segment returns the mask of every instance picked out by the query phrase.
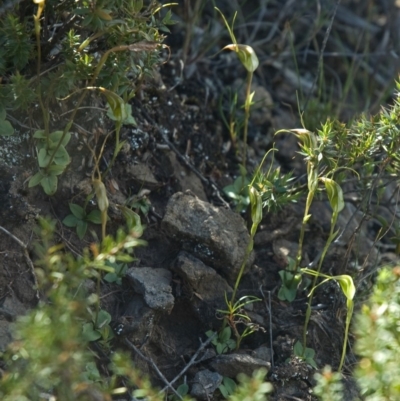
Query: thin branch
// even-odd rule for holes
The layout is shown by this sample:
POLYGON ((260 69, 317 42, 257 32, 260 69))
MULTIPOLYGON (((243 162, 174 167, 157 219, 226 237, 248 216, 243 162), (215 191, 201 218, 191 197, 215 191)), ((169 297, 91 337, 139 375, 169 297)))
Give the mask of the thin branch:
MULTIPOLYGON (((194 355, 192 357, 188 364, 184 367, 180 373, 169 383, 171 385, 177 381, 189 368, 191 366, 202 361, 202 359, 198 360, 196 360, 196 359, 202 350, 211 343, 212 340, 216 337, 217 333, 214 333, 214 335, 210 337, 203 343, 201 343, 201 345, 194 355)), ((160 391, 160 393, 165 392, 167 388, 166 386, 165 388, 160 391)))
POLYGON ((166 388, 168 388, 181 400, 183 399, 181 395, 175 390, 171 383, 168 382, 168 381, 163 374, 159 369, 152 359, 145 356, 131 341, 126 338, 124 338, 124 343, 130 348, 138 355, 144 360, 150 364, 164 383, 166 384, 166 388))

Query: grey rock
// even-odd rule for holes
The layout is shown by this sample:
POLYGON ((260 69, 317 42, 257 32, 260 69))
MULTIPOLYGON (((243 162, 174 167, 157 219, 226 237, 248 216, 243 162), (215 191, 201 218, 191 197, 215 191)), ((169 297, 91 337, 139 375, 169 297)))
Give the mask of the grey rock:
POLYGON ((191 286, 192 290, 196 292, 204 302, 212 302, 217 298, 218 298, 226 292, 231 292, 233 291, 225 279, 224 279, 212 268, 206 265, 200 260, 186 252, 182 251, 179 254, 172 268, 172 269, 191 286))
POLYGON ((254 370, 262 368, 270 369, 270 363, 267 362, 261 359, 255 358, 249 355, 245 354, 230 354, 228 355, 220 355, 215 358, 211 363, 212 368, 220 374, 231 378, 236 378, 239 373, 242 373, 248 376, 251 376, 254 370))
POLYGON ((264 361, 269 362, 271 361, 271 349, 267 347, 263 346, 260 347, 252 351, 252 355, 253 357, 264 361))
POLYGON ((213 268, 206 266, 203 262, 187 252, 180 252, 171 269, 181 277, 185 285, 194 296, 191 296, 189 301, 191 305, 193 312, 202 323, 208 326, 216 319, 215 312, 218 309, 224 309, 225 305, 225 293, 232 293, 232 289, 229 285, 226 280, 221 277, 213 268))
POLYGON ((123 333, 129 336, 131 341, 141 343, 151 334, 156 321, 158 312, 155 310, 148 307, 145 302, 142 295, 135 294, 125 305, 124 311, 115 328, 116 335, 119 335, 123 333))
POLYGON ((171 274, 168 270, 161 268, 141 267, 139 268, 132 268, 128 269, 126 276, 131 283, 135 291, 140 294, 144 295, 144 300, 149 307, 155 310, 170 313, 174 305, 174 298, 172 294, 172 289, 170 285, 171 279, 171 274))
MULTIPOLYGON (((230 210, 216 207, 199 199, 188 190, 184 193, 180 192, 173 195, 169 200, 162 223, 162 227, 167 234, 182 243, 183 249, 194 255, 205 263, 221 272, 231 283, 235 281, 245 256, 245 253, 250 237, 244 221, 238 214, 230 210)), ((254 260, 255 255, 251 254, 247 261, 246 268, 250 267, 254 260)))
POLYGON ((204 400, 209 400, 212 396, 216 389, 221 385, 223 378, 221 375, 216 372, 212 372, 206 369, 207 370, 202 370, 197 372, 194 378, 192 388, 190 394, 197 399, 204 400))

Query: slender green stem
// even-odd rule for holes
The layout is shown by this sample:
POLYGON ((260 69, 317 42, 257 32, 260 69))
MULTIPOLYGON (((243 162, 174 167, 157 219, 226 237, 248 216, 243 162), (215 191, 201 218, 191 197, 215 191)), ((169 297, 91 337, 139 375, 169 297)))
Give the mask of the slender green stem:
POLYGON ((243 148, 242 161, 244 168, 246 168, 247 150, 248 127, 249 120, 250 116, 251 98, 251 86, 253 74, 253 72, 249 71, 247 75, 246 90, 246 95, 244 108, 245 112, 244 128, 243 137, 243 143, 244 141, 243 148))
POLYGON ((33 16, 34 20, 35 33, 37 45, 37 75, 38 79, 37 92, 39 104, 42 112, 43 118, 45 135, 46 135, 47 146, 49 146, 49 116, 43 102, 41 90, 41 50, 40 33, 41 29, 40 22, 40 16, 43 10, 44 6, 40 4, 38 8, 37 14, 33 16))
MULTIPOLYGON (((334 229, 335 225, 331 223, 330 233, 327 241, 324 247, 319 261, 317 271, 316 269, 317 274, 313 278, 312 287, 310 288, 315 288, 317 280, 319 276, 323 261, 330 246, 334 238, 334 229)), ((307 304, 307 308, 304 326, 303 331, 303 351, 306 347, 306 342, 308 326, 311 315, 311 307, 314 294, 314 291, 312 291, 309 296, 307 304)))
POLYGON ((344 337, 343 344, 342 354, 341 359, 338 370, 339 372, 342 370, 345 358, 347 346, 349 328, 353 311, 354 305, 353 301, 347 303, 347 309, 346 324, 344 337))

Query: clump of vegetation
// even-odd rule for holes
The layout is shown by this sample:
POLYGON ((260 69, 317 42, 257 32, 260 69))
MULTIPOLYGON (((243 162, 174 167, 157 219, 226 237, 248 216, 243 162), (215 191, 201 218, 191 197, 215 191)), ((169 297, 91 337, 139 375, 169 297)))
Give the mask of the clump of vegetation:
MULTIPOLYGON (((38 172, 30 179, 29 186, 33 187, 40 184, 47 195, 52 195, 57 191, 58 179, 71 161, 66 146, 70 139, 70 131, 75 118, 89 91, 95 91, 104 95, 108 105, 108 116, 115 121, 115 149, 110 165, 114 161, 122 146, 119 139, 121 124, 135 124, 128 101, 134 96, 144 78, 152 75, 155 67, 161 63, 161 53, 164 36, 161 31, 168 31, 167 25, 172 23, 169 11, 162 20, 157 18, 162 7, 152 0, 146 8, 142 1, 115 0, 107 3, 100 1, 93 3, 83 1, 77 2, 69 0, 61 3, 54 0, 36 0, 33 9, 30 1, 25 0, 6 12, 6 16, 0 20, 0 75, 5 77, 0 84, 0 117, 5 120, 4 110, 34 110, 33 104, 39 104, 41 116, 31 115, 43 128, 34 133, 37 147, 38 172), (50 110, 63 101, 66 108, 68 99, 76 101, 69 113, 69 119, 62 130, 53 131, 50 110), (33 29, 35 36, 30 35, 33 29)), ((0 127, 3 135, 12 134, 8 121, 3 121, 0 127)))

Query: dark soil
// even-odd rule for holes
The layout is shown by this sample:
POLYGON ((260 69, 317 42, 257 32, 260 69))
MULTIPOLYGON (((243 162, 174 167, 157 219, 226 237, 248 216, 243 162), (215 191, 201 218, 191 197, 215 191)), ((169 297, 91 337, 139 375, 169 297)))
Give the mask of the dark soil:
MULTIPOLYGON (((239 175, 240 160, 221 117, 220 109, 228 113, 227 89, 244 81, 245 72, 232 52, 215 53, 230 41, 219 26, 216 34, 211 34, 214 22, 205 23, 214 13, 208 4, 186 54, 183 45, 187 32, 187 16, 180 5, 176 11, 179 23, 167 38, 172 54, 157 73, 158 78, 146 81, 131 104, 138 127, 123 127, 122 138, 126 142, 106 180, 110 203, 108 233, 112 234, 125 222, 116 205, 124 204, 134 195, 143 194, 142 199, 151 207, 146 215, 140 212, 146 227, 143 237, 148 246, 137 249, 135 267, 163 268, 172 272, 171 284, 174 306, 169 314, 157 313, 148 330, 137 330, 137 324, 143 322, 147 307, 128 279, 124 279, 122 285, 102 283, 103 307, 111 313, 116 334, 115 347, 126 349, 141 369, 149 374, 158 386, 166 386, 148 361, 142 360, 128 344, 134 344, 157 366, 170 382, 182 370, 207 338, 204 332, 221 328, 216 309, 224 303, 207 304, 173 268, 183 244, 168 235, 160 225, 172 194, 189 190, 200 199, 220 208, 234 207, 222 190, 239 175), (193 309, 196 296, 199 308, 196 314, 193 309)), ((50 216, 57 221, 56 241, 64 244, 66 249, 76 255, 102 235, 99 227, 92 224, 83 240, 61 222, 69 213, 68 202, 83 204, 89 191, 92 160, 88 148, 97 149, 113 126, 95 110, 78 115, 71 144, 72 164, 61 178, 57 194, 47 197, 39 187, 27 189, 27 181, 35 171, 33 143, 25 135, 35 129, 24 116, 18 116, 20 140, 0 138, 0 147, 7 150, 0 161, 0 225, 28 246, 26 250, 11 236, 0 230, 0 349, 4 350, 11 339, 10 322, 37 304, 39 294, 33 289, 35 277, 29 259, 35 260, 32 247, 37 216, 50 216)), ((300 1, 271 2, 267 11, 257 3, 263 13, 253 13, 249 3, 242 7, 238 20, 238 42, 253 44, 262 62, 253 82, 261 100, 251 117, 249 130, 248 171, 253 171, 275 140, 277 166, 301 176, 306 171, 294 137, 284 133, 275 139, 273 135, 277 129, 299 127, 295 91, 309 91, 317 70, 319 53, 335 2, 321 2, 322 12, 314 2, 300 1), (289 35, 294 35, 294 49, 298 62, 296 68, 291 51, 289 35), (313 25, 319 12, 326 16, 321 28, 313 25), (290 79, 298 67, 299 81, 290 79)), ((312 393, 314 368, 293 355, 294 342, 301 340, 308 291, 299 291, 296 300, 291 303, 280 301, 277 296, 280 285, 279 270, 286 268, 286 256, 295 254, 303 211, 304 199, 264 218, 256 238, 254 263, 242 280, 238 296, 254 295, 262 299, 246 312, 260 329, 242 342, 239 353, 254 356, 261 346, 269 350, 263 361, 270 366, 268 377, 274 386, 273 400, 314 400, 312 393)), ((362 111, 376 112, 382 102, 389 101, 397 65, 390 52, 399 52, 395 29, 400 13, 389 1, 368 2, 342 1, 326 46, 325 69, 327 83, 338 81, 331 101, 337 106, 342 101, 338 114, 341 119, 347 119, 362 111), (342 65, 345 61, 364 71, 362 76, 369 79, 368 88, 362 80, 355 79, 347 96, 339 97, 349 71, 342 65), (369 36, 369 60, 360 62, 355 53, 365 55, 367 45, 363 39, 357 42, 358 35, 369 36), (336 58, 333 53, 341 51, 344 55, 336 58), (389 61, 382 66, 382 57, 389 61)), ((320 287, 315 294, 307 345, 315 350, 315 361, 319 369, 328 364, 337 369, 341 356, 344 331, 345 301, 338 285, 331 283, 320 287)), ((351 274, 356 280, 376 267, 379 253, 373 245, 374 232, 360 220, 348 237, 348 243, 329 252, 323 270, 328 274, 351 274), (366 245, 352 248, 355 243, 366 245)), ((317 257, 327 237, 330 219, 329 207, 322 201, 316 201, 305 241, 303 260, 308 263, 317 257)), ((192 364, 185 374, 190 387, 196 373, 203 369, 213 370, 214 348, 210 344, 200 354, 201 362, 192 364)), ((350 376, 356 360, 349 347, 344 370, 348 400, 357 393, 350 376)), ((110 140, 102 161, 104 171, 114 151, 110 140)), ((55 119, 55 129, 63 129, 62 117, 55 119)), ((248 213, 242 213, 246 225, 251 225, 248 213)), ((230 15, 232 11, 226 1, 224 12, 230 15)), ((350 209, 341 224, 352 214, 350 209)), ((215 298, 223 299, 223 291, 215 298)), ((218 389, 214 396, 219 399, 218 389)))

